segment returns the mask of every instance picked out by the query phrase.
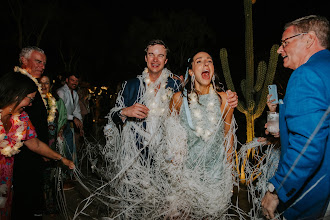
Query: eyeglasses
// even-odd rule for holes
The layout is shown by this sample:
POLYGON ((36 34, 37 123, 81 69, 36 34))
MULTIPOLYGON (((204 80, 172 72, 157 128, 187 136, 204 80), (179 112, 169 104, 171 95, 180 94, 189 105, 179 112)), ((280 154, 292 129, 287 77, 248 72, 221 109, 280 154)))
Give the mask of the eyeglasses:
POLYGON ((27 96, 26 97, 30 99, 30 103, 32 103, 34 99, 34 98, 27 96))
POLYGON ((288 40, 301 35, 308 34, 306 33, 300 33, 295 35, 294 35, 290 37, 286 38, 283 40, 282 39, 280 45, 284 48, 290 43, 286 41, 288 40))

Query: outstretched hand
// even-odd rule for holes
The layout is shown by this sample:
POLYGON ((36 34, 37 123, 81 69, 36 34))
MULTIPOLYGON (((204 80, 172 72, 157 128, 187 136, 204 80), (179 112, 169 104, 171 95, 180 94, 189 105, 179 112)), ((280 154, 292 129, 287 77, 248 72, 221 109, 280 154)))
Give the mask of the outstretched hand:
POLYGON ((228 90, 226 91, 227 95, 227 101, 230 107, 232 108, 236 108, 238 104, 238 97, 236 92, 232 92, 231 90, 228 90))
POLYGON ((149 110, 146 106, 142 104, 137 103, 129 107, 122 109, 122 111, 121 113, 123 116, 136 118, 140 119, 143 119, 147 117, 148 115, 149 110))
POLYGON ((67 166, 71 169, 74 169, 75 167, 74 163, 72 163, 74 162, 65 158, 62 158, 62 160, 63 164, 67 166))

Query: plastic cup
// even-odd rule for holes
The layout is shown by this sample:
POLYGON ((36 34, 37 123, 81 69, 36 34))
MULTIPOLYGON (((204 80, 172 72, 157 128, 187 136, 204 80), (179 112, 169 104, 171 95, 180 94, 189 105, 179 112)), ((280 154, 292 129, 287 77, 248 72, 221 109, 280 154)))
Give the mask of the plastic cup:
POLYGON ((275 112, 272 112, 268 111, 267 114, 267 129, 271 134, 278 133, 279 131, 279 113, 275 112))

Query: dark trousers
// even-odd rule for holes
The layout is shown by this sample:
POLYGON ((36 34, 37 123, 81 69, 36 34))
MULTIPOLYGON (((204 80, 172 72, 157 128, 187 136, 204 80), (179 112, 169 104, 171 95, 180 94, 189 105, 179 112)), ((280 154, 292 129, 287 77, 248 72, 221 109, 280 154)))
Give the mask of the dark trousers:
POLYGON ((41 156, 31 151, 25 146, 23 146, 21 152, 15 156, 14 164, 13 179, 13 192, 12 215, 12 220, 33 219, 41 219, 44 208, 43 185, 43 180, 44 162, 41 156))

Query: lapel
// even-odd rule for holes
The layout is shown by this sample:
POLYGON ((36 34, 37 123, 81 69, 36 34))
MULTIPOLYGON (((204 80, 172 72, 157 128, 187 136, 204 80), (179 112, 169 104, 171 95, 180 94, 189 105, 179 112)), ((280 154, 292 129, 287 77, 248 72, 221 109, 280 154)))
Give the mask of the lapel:
POLYGON ((289 144, 289 133, 287 125, 285 118, 286 107, 287 99, 285 95, 283 102, 284 102, 283 104, 279 104, 279 122, 280 132, 281 150, 281 159, 282 157, 286 151, 289 144))

